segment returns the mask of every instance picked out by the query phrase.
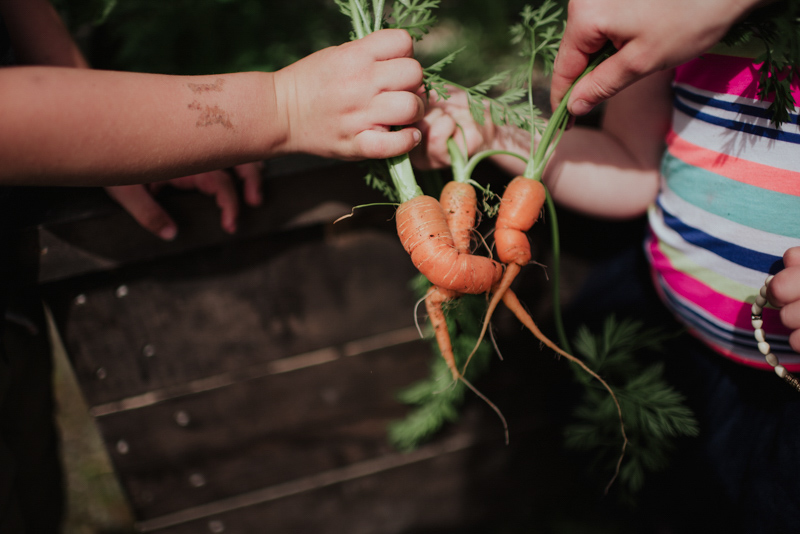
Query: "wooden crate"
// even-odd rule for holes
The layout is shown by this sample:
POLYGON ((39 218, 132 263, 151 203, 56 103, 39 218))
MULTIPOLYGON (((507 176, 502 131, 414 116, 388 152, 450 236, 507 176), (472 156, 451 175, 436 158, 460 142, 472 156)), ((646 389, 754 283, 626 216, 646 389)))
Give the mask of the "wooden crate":
POLYGON ((510 417, 512 443, 505 446, 499 420, 476 398, 468 400, 463 420, 417 451, 405 454, 392 449, 386 438, 386 425, 409 411, 394 398, 398 390, 427 375, 432 355, 428 342, 419 339, 413 316, 415 299, 407 285, 415 273, 394 232, 391 207, 371 208, 335 225, 331 222, 355 205, 382 200, 363 185, 359 166, 300 160, 266 169, 265 206, 244 210, 237 237, 219 231, 214 203, 198 195, 170 194, 161 199, 181 226, 180 239, 166 244, 139 229, 127 215, 95 191, 60 191, 69 198, 69 210, 53 209, 37 230, 41 251, 40 280, 76 374, 142 532, 339 533, 490 532, 487 528, 536 523, 568 489, 569 469, 558 456, 560 436, 546 431, 552 424, 540 403, 553 376, 561 372, 553 358, 530 358, 532 342, 515 324, 501 336, 506 356, 520 351, 525 357, 504 365, 505 373, 480 385, 510 417))

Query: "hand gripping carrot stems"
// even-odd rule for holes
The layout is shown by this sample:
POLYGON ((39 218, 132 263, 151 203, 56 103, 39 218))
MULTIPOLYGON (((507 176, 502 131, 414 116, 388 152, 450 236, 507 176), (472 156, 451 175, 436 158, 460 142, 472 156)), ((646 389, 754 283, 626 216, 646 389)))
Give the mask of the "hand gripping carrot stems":
MULTIPOLYGON (((475 219, 475 212, 460 214, 461 208, 450 210, 451 193, 460 191, 462 186, 454 186, 446 191, 444 200, 447 210, 434 198, 423 194, 417 183, 407 154, 386 160, 395 195, 400 202, 396 215, 398 235, 414 264, 433 286, 426 296, 426 307, 434 328, 438 344, 454 379, 459 380, 489 402, 466 381, 456 367, 443 309, 445 302, 462 294, 493 293, 480 337, 484 337, 492 313, 501 299, 534 335, 549 347, 580 366, 603 384, 610 393, 617 407, 624 442, 617 473, 627 444, 619 401, 606 382, 577 359, 544 336, 511 291, 510 286, 522 267, 530 261, 531 255, 526 233, 538 219, 545 202, 552 211, 552 203, 542 183, 544 168, 568 122, 565 98, 542 133, 539 143, 532 145, 525 172, 510 183, 503 196, 498 214, 495 242, 498 255, 506 267, 489 258, 471 254, 469 247, 475 219), (448 223, 448 211, 453 216, 448 223)), ((523 54, 529 58, 527 69, 528 104, 532 139, 535 139, 533 98, 530 81, 536 59, 541 54, 551 66, 560 36, 556 28, 561 10, 550 0, 546 0, 538 10, 527 8, 522 12, 523 23, 514 28, 514 41, 523 44, 523 54)), ((342 11, 352 19, 355 39, 384 27, 384 0, 336 0, 342 11)), ((429 12, 438 2, 422 3, 395 1, 393 15, 396 21, 409 21, 412 25, 407 28, 413 36, 420 37, 434 19, 429 12)), ((599 58, 586 69, 586 74, 604 58, 599 58)), ((499 410, 489 403, 501 417, 499 410)))
MULTIPOLYGON (((496 220, 494 233, 496 254, 505 267, 502 279, 493 287, 482 330, 477 343, 462 369, 463 373, 485 334, 496 306, 502 301, 529 330, 544 344, 580 367, 601 383, 611 396, 617 408, 623 444, 616 471, 609 485, 616 479, 628 443, 619 402, 614 392, 604 380, 577 358, 544 336, 511 289, 511 285, 523 267, 531 261, 531 252, 527 233, 539 218, 545 204, 550 210, 554 235, 554 257, 558 257, 558 238, 554 207, 542 180, 546 165, 568 124, 569 116, 566 108, 569 92, 554 113, 536 144, 533 97, 531 82, 535 61, 540 54, 550 55, 550 65, 560 36, 553 29, 552 23, 558 10, 552 2, 546 2, 539 10, 525 9, 522 14, 524 22, 514 27, 516 41, 523 44, 523 54, 529 58, 526 75, 531 139, 530 154, 523 174, 514 178, 508 185, 502 196, 496 220)), ((557 287, 554 292, 556 303, 556 322, 563 345, 568 348, 561 324, 557 287)), ((578 80, 595 68, 608 54, 605 49, 587 68, 578 80)))
MULTIPOLYGON (((458 372, 442 307, 446 301, 462 294, 486 294, 501 277, 503 268, 498 262, 486 257, 472 255, 469 251, 469 240, 474 224, 476 211, 473 203, 471 214, 463 215, 457 224, 465 226, 457 231, 459 246, 455 243, 446 212, 435 198, 425 195, 417 184, 408 154, 386 159, 386 165, 393 188, 391 194, 401 202, 396 212, 397 231, 402 244, 417 268, 434 286, 425 301, 442 353, 454 379, 462 382, 488 404, 500 416, 508 442, 507 424, 499 410, 458 372)), ((384 0, 335 0, 342 12, 349 16, 353 25, 353 38, 360 38, 384 27, 384 0)), ((415 38, 420 38, 435 19, 430 10, 438 4, 438 0, 419 2, 395 0, 391 13, 396 26, 405 29, 415 38)))

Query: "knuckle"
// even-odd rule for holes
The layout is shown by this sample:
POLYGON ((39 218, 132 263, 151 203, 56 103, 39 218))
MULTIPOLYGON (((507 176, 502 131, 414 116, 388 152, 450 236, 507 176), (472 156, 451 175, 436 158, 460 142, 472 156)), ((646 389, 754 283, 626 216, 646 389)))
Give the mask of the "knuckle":
POLYGON ((392 34, 396 35, 397 43, 399 48, 405 52, 413 52, 413 39, 408 31, 400 29, 394 29, 392 34))
POLYGON ((587 92, 594 98, 595 102, 599 102, 607 99, 615 95, 618 91, 614 87, 610 87, 602 83, 592 79, 591 85, 587 88, 587 92))
POLYGON ((800 247, 792 247, 787 250, 783 257, 785 266, 793 266, 800 265, 800 247))

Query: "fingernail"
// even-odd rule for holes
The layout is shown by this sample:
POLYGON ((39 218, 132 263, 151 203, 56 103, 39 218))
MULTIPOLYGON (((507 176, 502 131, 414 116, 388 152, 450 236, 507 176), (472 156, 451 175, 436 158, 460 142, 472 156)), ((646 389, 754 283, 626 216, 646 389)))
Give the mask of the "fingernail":
POLYGON ((415 129, 413 132, 413 138, 415 142, 415 146, 420 143, 422 137, 420 131, 415 129))
POLYGON ((570 112, 574 115, 579 116, 584 115, 590 112, 594 108, 589 103, 584 100, 575 100, 570 107, 570 112))
POLYGON ((166 241, 171 241, 175 239, 177 235, 177 227, 173 226, 167 226, 159 230, 158 234, 160 238, 166 241))

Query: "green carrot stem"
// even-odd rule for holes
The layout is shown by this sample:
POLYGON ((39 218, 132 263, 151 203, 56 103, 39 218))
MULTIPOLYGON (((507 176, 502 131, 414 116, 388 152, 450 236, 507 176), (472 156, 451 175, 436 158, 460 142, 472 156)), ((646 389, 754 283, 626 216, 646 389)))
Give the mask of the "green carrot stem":
MULTIPOLYGON (((393 158, 386 158, 386 162, 391 179, 400 200, 404 202, 423 194, 421 189, 418 185, 407 153, 393 158)), ((383 25, 383 13, 385 0, 372 0, 372 22, 368 14, 368 6, 359 0, 349 0, 349 8, 351 21, 356 38, 360 39, 373 32, 381 29, 383 25)))
MULTIPOLYGON (((567 109, 567 103, 574 86, 611 54, 612 47, 607 44, 573 83, 553 113, 543 133, 524 175, 530 178, 541 180, 547 162, 559 140, 569 120, 569 113, 567 109)), ((532 139, 535 134, 531 131, 532 139)), ((531 98, 531 90, 528 97, 531 98)))
POLYGON ((417 184, 413 169, 408 154, 404 154, 386 160, 390 176, 401 203, 412 199, 423 194, 422 190, 417 184))
POLYGON ((350 8, 351 20, 356 37, 360 39, 364 37, 369 33, 371 33, 369 24, 367 22, 368 18, 363 10, 360 2, 356 0, 350 0, 350 8))
POLYGON ((465 167, 464 172, 467 177, 471 177, 472 173, 477 165, 486 158, 498 155, 505 155, 515 157, 527 163, 529 159, 520 154, 511 151, 501 150, 485 150, 474 155, 467 163, 465 167))
POLYGON ((553 272, 553 299, 555 327, 559 341, 565 351, 571 354, 572 352, 564 327, 561 307, 560 290, 560 241, 556 211, 555 205, 551 195, 549 189, 545 188, 547 209, 550 216, 550 225, 552 240, 552 248, 553 258, 552 262, 553 272))
POLYGON ((373 0, 373 6, 374 24, 373 31, 379 31, 383 26, 383 14, 384 10, 385 0, 373 0))

